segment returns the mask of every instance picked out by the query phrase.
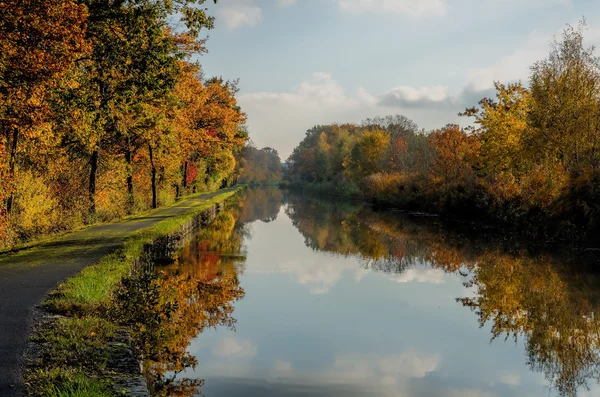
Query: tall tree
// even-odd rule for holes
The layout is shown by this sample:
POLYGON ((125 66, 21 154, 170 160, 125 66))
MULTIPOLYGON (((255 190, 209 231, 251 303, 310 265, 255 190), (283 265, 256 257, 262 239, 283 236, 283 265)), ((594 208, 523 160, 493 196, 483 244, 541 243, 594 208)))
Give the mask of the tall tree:
POLYGON ((546 60, 538 62, 532 67, 531 84, 532 106, 530 116, 531 125, 537 129, 546 144, 546 151, 571 171, 589 166, 595 169, 600 165, 600 61, 594 53, 594 48, 585 48, 583 41, 583 32, 586 21, 582 21, 578 29, 568 26, 563 32, 562 40, 554 42, 549 56, 546 60))
POLYGON ((474 117, 479 128, 474 131, 479 135, 481 146, 481 171, 486 175, 493 175, 503 172, 508 172, 517 176, 529 170, 528 164, 536 158, 533 151, 538 151, 540 147, 530 147, 535 143, 530 139, 531 131, 528 121, 531 105, 531 96, 529 91, 519 83, 505 85, 500 83, 495 83, 496 93, 496 100, 485 98, 479 102, 480 107, 470 108, 460 115, 474 117))
POLYGON ((236 82, 228 82, 218 78, 214 78, 203 82, 200 77, 200 70, 197 64, 183 63, 181 78, 175 90, 179 103, 172 120, 173 127, 178 133, 179 145, 182 149, 182 188, 188 188, 188 171, 191 164, 203 163, 207 172, 207 177, 211 175, 217 179, 225 177, 233 171, 235 164, 233 154, 243 148, 247 138, 247 134, 243 127, 246 117, 237 103, 235 96, 237 89, 236 82))
MULTIPOLYGON (((20 140, 32 138, 35 133, 34 127, 48 118, 47 96, 49 91, 69 68, 75 59, 86 47, 84 36, 86 29, 86 7, 71 0, 2 0, 0 4, 0 88, 0 128, 8 150, 8 182, 14 184, 20 140)), ((13 194, 8 193, 7 212, 11 212, 13 201, 13 194)))

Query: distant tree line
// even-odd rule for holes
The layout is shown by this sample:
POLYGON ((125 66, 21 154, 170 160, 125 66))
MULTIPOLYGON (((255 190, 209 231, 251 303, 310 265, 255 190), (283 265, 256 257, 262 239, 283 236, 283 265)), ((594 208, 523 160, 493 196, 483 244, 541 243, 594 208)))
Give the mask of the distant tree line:
POLYGON ((267 184, 280 182, 282 177, 282 164, 278 153, 275 149, 268 147, 258 149, 251 145, 247 145, 241 152, 241 161, 239 162, 240 172, 239 182, 247 184, 267 184))
POLYGON ((179 196, 230 184, 235 180, 236 164, 247 139, 245 116, 235 100, 237 82, 203 76, 200 66, 190 58, 207 50, 201 33, 213 27, 214 19, 206 14, 208 0, 0 0, 0 192, 0 248, 43 234, 70 229, 88 223, 113 219, 141 210, 171 203, 179 196))
POLYGON ((381 203, 502 221, 514 225, 544 224, 544 231, 579 234, 597 230, 600 223, 600 65, 593 48, 586 48, 583 43, 584 22, 577 28, 567 26, 560 40, 554 41, 548 58, 533 65, 528 85, 495 83, 496 98, 485 98, 461 114, 475 119, 474 126, 461 129, 458 125, 450 125, 435 131, 420 131, 415 123, 403 116, 379 117, 365 120, 359 125, 349 124, 318 126, 311 129, 289 158, 285 178, 292 184, 318 191, 371 199, 381 203))

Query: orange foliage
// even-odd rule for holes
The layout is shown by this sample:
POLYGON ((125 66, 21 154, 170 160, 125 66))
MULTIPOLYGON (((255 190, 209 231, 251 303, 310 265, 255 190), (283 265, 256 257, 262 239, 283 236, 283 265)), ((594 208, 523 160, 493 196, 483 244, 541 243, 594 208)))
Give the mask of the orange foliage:
POLYGON ((431 171, 434 176, 434 181, 440 181, 446 184, 454 185, 470 179, 474 177, 472 165, 476 163, 479 152, 479 143, 476 135, 469 135, 462 131, 455 125, 448 125, 448 126, 433 133, 430 139, 430 143, 437 153, 437 157, 432 166, 431 171))

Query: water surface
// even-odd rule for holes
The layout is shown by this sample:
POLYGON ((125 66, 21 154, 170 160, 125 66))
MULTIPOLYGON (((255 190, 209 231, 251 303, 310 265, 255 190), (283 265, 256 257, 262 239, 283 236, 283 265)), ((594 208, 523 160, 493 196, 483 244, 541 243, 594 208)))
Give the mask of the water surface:
POLYGON ((365 206, 299 197, 274 189, 251 190, 219 214, 215 222, 178 253, 176 261, 162 269, 163 287, 181 298, 173 313, 168 352, 181 354, 176 361, 167 355, 149 365, 149 375, 164 393, 212 397, 371 396, 600 396, 599 372, 598 275, 588 270, 593 258, 551 254, 507 241, 448 230, 434 218, 391 212, 376 212, 365 206))

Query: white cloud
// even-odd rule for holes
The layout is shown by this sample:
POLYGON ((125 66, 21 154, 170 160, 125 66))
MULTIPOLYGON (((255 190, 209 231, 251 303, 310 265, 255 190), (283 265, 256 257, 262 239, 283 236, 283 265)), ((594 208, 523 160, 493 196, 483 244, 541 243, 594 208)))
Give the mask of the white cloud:
POLYGON ((278 0, 278 5, 281 7, 287 7, 292 6, 296 4, 297 0, 278 0))
MULTIPOLYGON (((462 79, 463 89, 454 91, 444 85, 422 86, 399 85, 381 93, 374 93, 360 86, 351 91, 339 83, 331 73, 316 72, 307 80, 299 83, 289 91, 247 93, 239 95, 239 102, 248 115, 248 122, 253 138, 258 145, 268 145, 276 147, 285 160, 293 148, 303 137, 306 130, 314 125, 338 122, 358 122, 362 119, 380 114, 401 113, 414 120, 423 128, 432 129, 454 122, 465 124, 467 120, 456 115, 466 107, 475 105, 481 98, 494 96, 493 81, 509 82, 520 80, 527 83, 531 64, 546 57, 552 37, 560 33, 536 32, 530 34, 520 47, 486 66, 453 72, 455 80, 462 79)), ((600 29, 590 29, 585 32, 587 45, 600 45, 600 29)), ((370 7, 376 3, 365 1, 362 7, 370 7)), ((448 71, 439 71, 442 75, 448 71)))
POLYGON ((258 352, 258 348, 252 341, 239 339, 232 337, 224 337, 213 347, 213 355, 220 357, 231 357, 244 358, 255 357, 258 352))
POLYGON ((507 385, 515 386, 519 386, 521 383, 521 378, 519 374, 513 373, 507 373, 500 376, 500 382, 507 385))
MULTIPOLYGON (((487 67, 466 69, 466 77, 468 82, 465 90, 480 91, 492 88, 494 81, 509 82, 522 80, 524 83, 528 80, 530 73, 530 67, 536 62, 547 58, 553 37, 560 38, 562 27, 560 31, 553 33, 534 31, 523 41, 522 45, 511 53, 506 55, 487 67)), ((589 29, 584 32, 586 44, 598 46, 600 43, 600 29, 589 29)), ((576 22, 572 25, 576 26, 576 22)))
POLYGON ((447 102, 450 98, 448 87, 441 86, 421 87, 400 86, 390 90, 381 97, 380 102, 382 105, 391 106, 409 106, 423 107, 432 105, 436 106, 447 102))
POLYGON ((492 0, 496 5, 504 8, 508 7, 515 8, 526 8, 543 7, 554 6, 555 4, 562 5, 572 5, 572 0, 492 0))
POLYGON ((246 26, 250 27, 259 23, 262 17, 262 9, 250 3, 240 3, 238 4, 234 4, 217 9, 217 21, 223 21, 227 29, 232 30, 246 26))
POLYGON ((322 72, 316 72, 312 74, 312 79, 301 82, 290 92, 260 92, 248 94, 243 94, 239 96, 240 102, 262 102, 264 107, 266 105, 286 104, 295 107, 316 110, 326 106, 357 107, 359 103, 345 94, 344 89, 338 82, 332 79, 331 74, 322 72))
POLYGON ((487 67, 467 69, 466 74, 468 82, 467 86, 474 91, 481 91, 493 87, 494 81, 500 81, 504 82, 521 80, 525 81, 528 78, 530 66, 537 61, 543 59, 547 56, 551 36, 537 33, 533 33, 524 42, 522 46, 511 53, 501 58, 493 64, 487 67))
POLYGON ((384 13, 393 13, 407 15, 413 17, 417 17, 430 14, 437 15, 445 15, 447 7, 447 0, 337 0, 339 8, 344 11, 355 14, 361 14, 365 12, 384 13))

